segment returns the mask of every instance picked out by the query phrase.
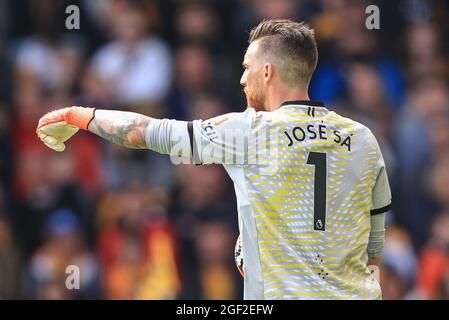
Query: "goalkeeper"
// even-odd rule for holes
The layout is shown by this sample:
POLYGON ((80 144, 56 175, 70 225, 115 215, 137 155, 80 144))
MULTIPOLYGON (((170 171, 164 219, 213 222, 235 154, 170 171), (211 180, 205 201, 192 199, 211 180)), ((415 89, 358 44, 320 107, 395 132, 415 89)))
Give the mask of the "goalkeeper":
POLYGON ((370 271, 369 265, 378 265, 383 251, 384 220, 391 203, 391 195, 384 161, 376 139, 369 129, 358 123, 328 110, 322 103, 309 100, 308 85, 316 66, 318 56, 313 31, 307 25, 287 20, 268 20, 261 23, 250 32, 249 46, 243 61, 244 71, 240 82, 244 88, 248 106, 245 111, 222 115, 215 118, 190 122, 151 118, 137 113, 78 107, 68 107, 48 113, 40 119, 36 133, 46 146, 57 151, 63 151, 67 140, 80 129, 87 130, 121 146, 138 149, 149 149, 161 153, 191 158, 195 164, 222 163, 235 184, 242 247, 245 299, 381 299, 380 285, 370 271), (275 152, 265 156, 257 150, 255 156, 263 159, 253 162, 253 149, 244 143, 234 143, 240 138, 252 141, 253 137, 260 137, 259 146, 272 146, 275 152))

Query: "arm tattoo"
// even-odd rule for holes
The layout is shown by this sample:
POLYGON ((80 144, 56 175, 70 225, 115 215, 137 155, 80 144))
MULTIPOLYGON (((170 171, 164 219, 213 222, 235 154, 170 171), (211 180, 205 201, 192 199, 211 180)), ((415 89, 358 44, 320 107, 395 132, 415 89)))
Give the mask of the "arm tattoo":
POLYGON ((89 131, 98 135, 105 139, 114 143, 128 148, 139 149, 146 149, 145 133, 147 125, 151 120, 151 118, 137 113, 121 111, 103 110, 96 110, 94 118, 89 125, 88 129, 89 131))

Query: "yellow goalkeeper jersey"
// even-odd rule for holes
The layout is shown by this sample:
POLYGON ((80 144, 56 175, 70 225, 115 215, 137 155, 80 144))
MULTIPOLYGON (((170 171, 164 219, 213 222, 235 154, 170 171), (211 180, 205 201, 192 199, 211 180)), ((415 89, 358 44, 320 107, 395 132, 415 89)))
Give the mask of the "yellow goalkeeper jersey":
POLYGON ((289 101, 273 112, 256 112, 252 107, 243 112, 226 114, 206 121, 199 120, 178 125, 171 135, 174 141, 184 141, 182 148, 191 150, 196 164, 222 163, 234 182, 238 205, 239 223, 244 261, 244 299, 381 299, 380 286, 367 267, 367 250, 370 228, 370 215, 386 212, 391 204, 391 194, 383 158, 376 139, 370 130, 361 124, 330 111, 319 102, 305 101, 289 101), (191 148, 185 148, 186 139, 191 148), (175 139, 181 135, 185 139, 175 139))

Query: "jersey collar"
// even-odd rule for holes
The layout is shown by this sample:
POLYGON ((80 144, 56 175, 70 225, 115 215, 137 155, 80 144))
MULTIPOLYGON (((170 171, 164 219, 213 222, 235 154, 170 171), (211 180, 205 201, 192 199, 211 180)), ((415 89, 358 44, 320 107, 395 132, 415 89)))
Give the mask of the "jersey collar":
POLYGON ((319 101, 301 100, 294 100, 292 101, 286 101, 282 103, 280 107, 286 106, 289 105, 300 105, 304 106, 321 107, 325 107, 324 103, 319 101))

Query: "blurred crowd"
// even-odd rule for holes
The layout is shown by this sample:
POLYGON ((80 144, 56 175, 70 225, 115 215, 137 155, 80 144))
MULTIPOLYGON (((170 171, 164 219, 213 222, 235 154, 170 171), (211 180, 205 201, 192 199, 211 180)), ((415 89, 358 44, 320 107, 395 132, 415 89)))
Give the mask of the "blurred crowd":
POLYGON ((388 216, 385 249, 381 274, 384 299, 449 299, 449 24, 449 4, 443 0, 382 0, 366 2, 362 0, 59 0, 0 0, 0 298, 47 299, 242 299, 242 279, 234 264, 234 244, 238 235, 236 203, 233 188, 223 168, 219 166, 172 165, 169 158, 149 151, 123 149, 86 132, 79 132, 68 144, 65 152, 57 153, 47 148, 35 137, 37 120, 46 112, 61 107, 76 105, 134 111, 151 116, 184 120, 205 119, 227 112, 244 110, 246 103, 239 81, 249 30, 264 18, 293 18, 306 21, 315 29, 321 57, 310 88, 311 99, 324 101, 329 108, 367 125, 378 139, 385 158, 393 194, 393 210, 388 216), (380 30, 368 30, 365 25, 367 4, 377 4, 380 9, 380 30), (74 3, 80 10, 80 30, 66 30, 66 7, 74 3), (69 264, 80 268, 80 290, 66 290, 65 281, 69 264))

